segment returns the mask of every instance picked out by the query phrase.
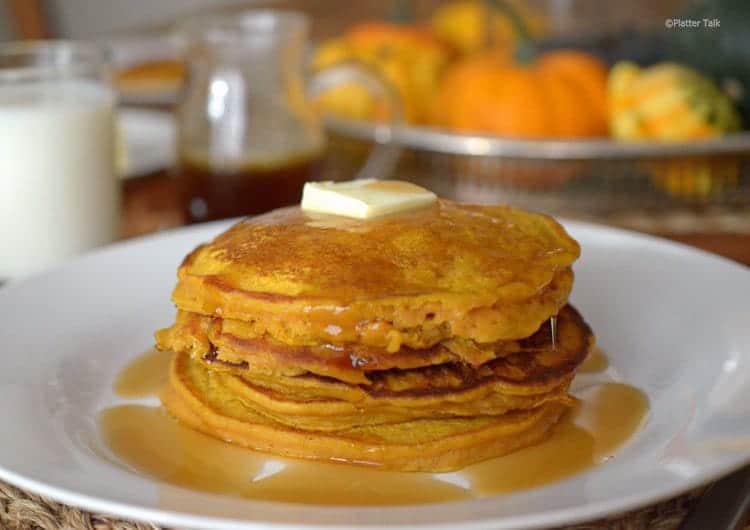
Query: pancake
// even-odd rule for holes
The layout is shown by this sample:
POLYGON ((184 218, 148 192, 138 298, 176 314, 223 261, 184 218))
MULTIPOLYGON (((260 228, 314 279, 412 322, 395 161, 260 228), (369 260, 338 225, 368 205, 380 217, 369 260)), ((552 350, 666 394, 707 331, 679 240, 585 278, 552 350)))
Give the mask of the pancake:
POLYGON ((593 344, 593 335, 578 313, 568 305, 558 316, 557 342, 554 349, 550 341, 549 326, 519 344, 519 351, 476 367, 455 363, 406 370, 394 369, 371 372, 368 385, 354 385, 313 374, 292 377, 258 374, 245 367, 219 361, 213 355, 203 359, 207 369, 212 370, 213 383, 218 391, 239 400, 254 412, 286 425, 312 430, 335 430, 347 427, 395 422, 410 419, 497 414, 536 407, 549 400, 564 400, 575 370, 586 357, 593 344))
POLYGON ((327 344, 304 346, 283 343, 268 336, 256 337, 242 337, 244 323, 179 311, 174 325, 156 333, 157 348, 187 353, 195 357, 205 357, 229 365, 240 366, 254 373, 269 375, 293 376, 309 372, 356 384, 368 384, 367 372, 395 368, 408 369, 454 362, 463 362, 476 366, 495 358, 518 351, 520 347, 518 341, 503 341, 483 345, 464 339, 450 339, 424 349, 418 350, 404 346, 393 354, 382 348, 349 343, 341 345, 327 344))
POLYGON ((189 254, 180 266, 173 298, 178 313, 173 325, 156 333, 158 348, 174 351, 168 383, 161 397, 166 408, 176 419, 211 436, 253 449, 284 456, 375 466, 406 471, 449 471, 541 441, 574 401, 568 392, 575 373, 594 343, 594 336, 579 313, 567 303, 574 279, 571 266, 580 253, 578 245, 553 219, 504 206, 474 206, 439 200, 436 204, 391 215, 360 220, 287 208, 242 221, 189 254))
POLYGON ((405 471, 420 471, 441 472, 454 470, 479 461, 507 453, 541 441, 569 406, 569 400, 551 400, 536 408, 499 415, 416 420, 380 425, 367 425, 330 432, 308 431, 283 425, 254 412, 237 399, 226 399, 223 394, 212 391, 210 373, 202 363, 193 361, 187 355, 176 355, 171 367, 170 382, 161 397, 169 412, 183 423, 208 435, 259 451, 290 457, 374 466, 405 471))
MULTIPOLYGON (((422 419, 468 418, 490 415, 500 415, 508 412, 533 409, 551 401, 571 404, 571 400, 567 392, 573 376, 567 377, 547 391, 535 393, 512 393, 518 389, 498 381, 486 381, 472 388, 457 392, 427 393, 418 396, 400 395, 371 395, 359 403, 330 399, 301 401, 290 398, 285 394, 232 375, 211 372, 217 397, 219 393, 229 399, 238 400, 254 416, 259 415, 281 425, 313 432, 327 432, 366 426, 384 425, 422 419)), ((317 389, 313 388, 311 394, 316 394, 317 389)))
MULTIPOLYGON (((479 328, 488 325, 486 321, 491 320, 497 329, 514 330, 522 329, 523 332, 505 333, 510 336, 522 333, 520 339, 537 330, 527 330, 526 318, 529 314, 546 315, 550 307, 554 307, 553 316, 564 305, 573 282, 573 272, 567 269, 556 274, 549 286, 532 299, 520 302, 506 303, 498 307, 472 310, 470 323, 465 324, 463 336, 454 336, 454 330, 448 322, 438 323, 438 319, 434 318, 420 325, 409 328, 395 329, 392 323, 380 320, 371 321, 363 320, 347 331, 336 324, 324 324, 323 320, 309 319, 295 320, 290 316, 266 314, 249 322, 225 317, 223 327, 229 335, 246 339, 269 337, 283 343, 296 346, 313 346, 321 343, 332 344, 353 344, 384 349, 391 353, 398 351, 403 347, 425 349, 446 340, 477 342, 471 336, 486 337, 479 328)), ((486 343, 512 339, 512 338, 482 341, 486 343)), ((187 311, 181 309, 181 313, 198 314, 187 311)))
POLYGON ((356 342, 396 351, 403 345, 421 349, 453 336, 482 342, 521 339, 533 333, 565 304, 572 284, 570 266, 580 253, 578 245, 552 218, 503 206, 471 206, 441 200, 434 206, 391 216, 362 220, 305 212, 296 207, 284 209, 242 221, 187 256, 179 269, 173 299, 179 310, 253 323, 262 331, 284 341, 288 335, 314 342, 356 342))
MULTIPOLYGON (((532 349, 530 338, 519 341, 504 341, 488 344, 479 344, 462 339, 451 339, 422 350, 403 347, 396 353, 356 344, 305 346, 288 345, 269 338, 260 339, 237 336, 241 331, 242 323, 179 311, 174 326, 157 332, 157 348, 187 353, 192 356, 204 358, 217 363, 219 367, 237 367, 254 374, 270 376, 297 376, 308 372, 355 384, 370 384, 368 373, 395 368, 404 370, 459 361, 476 367, 493 359, 532 349)), ((561 331, 566 330, 569 324, 590 331, 576 311, 568 306, 559 312, 558 321, 561 331)), ((542 340, 549 340, 549 323, 545 323, 532 337, 540 336, 542 340)))

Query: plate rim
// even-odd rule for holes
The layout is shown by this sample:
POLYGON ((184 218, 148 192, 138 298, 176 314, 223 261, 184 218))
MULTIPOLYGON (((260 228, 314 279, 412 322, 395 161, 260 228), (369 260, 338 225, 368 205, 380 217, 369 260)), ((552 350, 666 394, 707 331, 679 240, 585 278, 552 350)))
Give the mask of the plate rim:
MULTIPOLYGON (((629 511, 677 497, 737 471, 750 463, 750 457, 738 457, 732 464, 718 468, 706 474, 685 480, 679 487, 668 491, 664 488, 653 488, 637 494, 601 502, 588 508, 574 507, 537 514, 503 517, 504 516, 455 522, 433 522, 421 524, 371 524, 363 523, 355 525, 330 523, 320 524, 312 523, 304 524, 229 518, 191 514, 183 511, 150 508, 75 492, 23 477, 0 466, 0 479, 19 489, 51 499, 59 503, 91 512, 138 521, 185 529, 213 529, 220 530, 243 529, 259 530, 268 528, 283 529, 352 529, 363 528, 367 529, 412 530, 430 528, 441 530, 455 529, 457 525, 468 530, 485 530, 490 526, 507 529, 525 529, 582 523, 625 513, 629 511)), ((375 512, 382 511, 384 507, 345 506, 341 509, 375 512)), ((446 502, 438 504, 462 504, 475 502, 479 499, 446 502)), ((294 504, 274 501, 263 501, 279 505, 294 504)), ((429 504, 407 505, 402 508, 413 506, 429 506, 429 504)), ((311 505, 311 509, 321 506, 311 505)))

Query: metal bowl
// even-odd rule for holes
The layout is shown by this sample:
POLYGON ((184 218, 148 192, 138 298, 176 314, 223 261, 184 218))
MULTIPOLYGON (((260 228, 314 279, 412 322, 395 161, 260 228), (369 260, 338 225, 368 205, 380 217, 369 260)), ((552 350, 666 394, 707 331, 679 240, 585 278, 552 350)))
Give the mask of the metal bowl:
POLYGON ((432 128, 408 126, 396 127, 328 118, 326 125, 329 132, 329 153, 327 169, 334 178, 351 178, 374 144, 387 144, 391 152, 390 164, 383 164, 382 175, 407 179, 434 190, 444 196, 480 203, 505 202, 553 214, 580 217, 602 217, 634 212, 699 211, 710 208, 746 209, 750 204, 750 133, 733 134, 716 140, 673 143, 638 142, 628 143, 605 139, 589 140, 520 140, 470 134, 458 134, 432 128))

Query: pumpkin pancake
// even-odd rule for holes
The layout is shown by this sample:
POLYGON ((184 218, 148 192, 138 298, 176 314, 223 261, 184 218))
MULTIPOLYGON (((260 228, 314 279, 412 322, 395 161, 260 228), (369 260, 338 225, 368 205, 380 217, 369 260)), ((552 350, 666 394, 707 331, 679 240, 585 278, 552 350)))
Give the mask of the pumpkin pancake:
POLYGON ((170 413, 187 425, 214 437, 256 450, 291 457, 378 466, 387 469, 439 472, 450 471, 489 458, 501 455, 541 441, 569 406, 570 399, 551 400, 535 408, 498 415, 414 420, 380 425, 366 425, 330 432, 308 431, 283 425, 255 412, 220 385, 202 363, 193 361, 187 355, 176 355, 172 364, 169 385, 162 394, 162 400, 170 413))
POLYGON ((283 424, 311 430, 336 430, 366 424, 378 424, 430 417, 470 416, 503 413, 508 411, 533 408, 549 400, 564 400, 575 370, 586 357, 593 344, 593 335, 578 313, 568 305, 558 316, 557 342, 554 348, 551 343, 549 326, 519 344, 519 351, 475 367, 455 362, 408 370, 394 369, 371 372, 369 385, 354 385, 310 373, 292 377, 254 373, 245 366, 220 361, 211 353, 203 359, 216 383, 255 412, 283 424))
POLYGON ((293 457, 377 466, 405 471, 448 471, 525 447, 542 440, 575 400, 567 393, 575 373, 595 342, 591 331, 577 311, 567 304, 574 278, 571 267, 580 251, 577 243, 551 218, 504 206, 475 206, 440 200, 434 204, 396 214, 357 219, 286 208, 242 221, 189 254, 180 266, 173 298, 178 311, 173 325, 156 333, 158 348, 175 351, 162 400, 167 410, 182 422, 209 435, 256 450, 293 457))
POLYGON ((486 342, 523 338, 533 333, 565 304, 572 284, 571 264, 579 256, 579 245, 551 218, 504 206, 475 206, 440 200, 436 205, 389 216, 363 220, 305 212, 294 206, 242 221, 189 255, 180 267, 173 299, 180 310, 254 323, 280 341, 286 335, 318 342, 356 342, 396 351, 403 345, 422 349, 452 336, 486 342))
POLYGON ((479 344, 466 339, 449 339, 424 349, 418 350, 403 346, 397 352, 391 353, 384 349, 358 344, 325 344, 310 346, 286 344, 269 337, 246 337, 238 336, 244 326, 239 322, 179 311, 174 325, 156 333, 157 348, 187 353, 195 357, 204 357, 230 365, 241 366, 255 374, 293 376, 309 372, 351 383, 369 383, 367 372, 395 368, 408 369, 453 362, 462 362, 477 366, 492 359, 518 351, 520 346, 518 341, 501 341, 489 344, 479 344))
MULTIPOLYGON (((396 368, 403 370, 455 362, 479 366, 493 359, 538 348, 532 338, 519 341, 501 341, 489 344, 480 344, 464 339, 451 339, 422 350, 404 347, 392 354, 385 350, 356 344, 305 346, 288 345, 269 338, 244 338, 235 335, 237 328, 242 328, 241 323, 179 311, 174 326, 157 332, 157 346, 161 349, 187 353, 195 357, 201 357, 217 363, 218 367, 236 367, 252 374, 270 376, 297 376, 308 372, 355 384, 370 384, 368 373, 396 368)), ((561 311, 558 317, 561 330, 567 329, 571 321, 582 329, 588 329, 578 313, 568 306, 561 311)), ((550 334, 548 321, 533 336, 548 340, 550 334)))
MULTIPOLYGON (((328 338, 320 339, 321 334, 315 331, 323 323, 309 320, 293 321, 281 315, 267 315, 262 318, 246 321, 230 318, 222 318, 222 330, 228 336, 243 339, 258 339, 269 338, 288 345, 301 346, 315 346, 322 343, 334 345, 353 344, 386 350, 390 354, 405 348, 426 349, 450 339, 453 344, 476 343, 473 339, 453 335, 453 329, 446 322, 436 326, 434 318, 421 325, 396 330, 391 323, 383 321, 360 321, 353 334, 346 334, 342 328, 335 328, 336 339, 332 335, 331 325, 326 326, 328 338)), ((573 273, 569 268, 556 274, 549 285, 534 298, 520 302, 509 302, 487 311, 480 309, 472 311, 473 318, 482 326, 485 319, 494 319, 494 326, 505 329, 512 329, 530 313, 545 314, 550 307, 556 307, 554 315, 565 302, 573 282, 573 273)), ((199 315, 180 309, 177 320, 177 326, 184 325, 190 327, 208 324, 195 321, 189 323, 187 315, 199 315), (181 323, 181 316, 186 320, 181 323)), ((469 328, 465 335, 471 336, 469 328)))

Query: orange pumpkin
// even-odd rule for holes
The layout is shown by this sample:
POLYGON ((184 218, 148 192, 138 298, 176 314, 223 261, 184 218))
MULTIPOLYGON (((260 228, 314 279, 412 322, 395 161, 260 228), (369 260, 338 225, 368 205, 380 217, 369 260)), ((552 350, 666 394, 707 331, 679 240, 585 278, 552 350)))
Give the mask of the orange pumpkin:
POLYGON ((574 138, 604 136, 607 132, 606 91, 607 69, 601 61, 586 53, 570 50, 559 50, 546 53, 528 65, 514 63, 502 52, 488 52, 460 61, 444 75, 435 104, 434 120, 437 125, 460 131, 486 132, 503 136, 526 138, 574 138))

